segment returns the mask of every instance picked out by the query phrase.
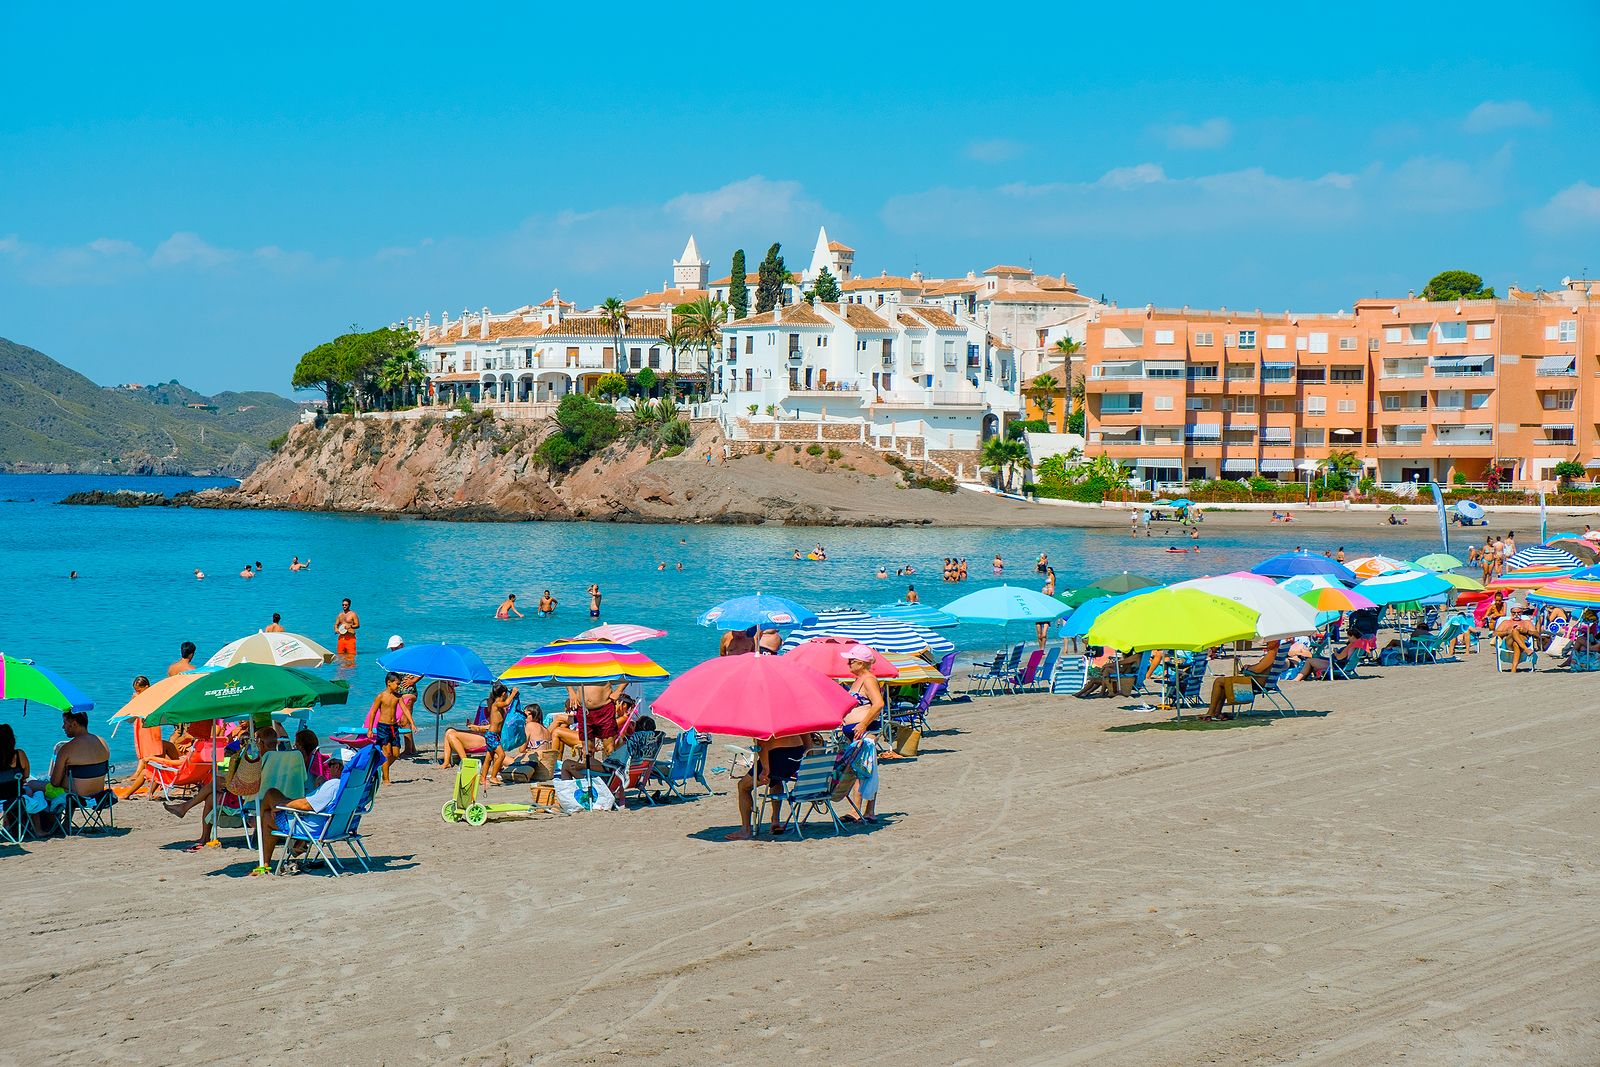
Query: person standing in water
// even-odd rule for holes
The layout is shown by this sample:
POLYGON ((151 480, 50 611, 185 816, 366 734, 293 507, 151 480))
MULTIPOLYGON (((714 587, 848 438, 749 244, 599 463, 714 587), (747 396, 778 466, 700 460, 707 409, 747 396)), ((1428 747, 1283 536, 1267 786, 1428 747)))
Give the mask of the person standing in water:
POLYGON ((591 601, 590 606, 590 617, 597 620, 600 618, 601 612, 602 593, 598 583, 591 583, 587 591, 591 601))
POLYGON ((551 594, 550 590, 546 588, 541 596, 538 607, 538 616, 543 617, 551 615, 555 610, 557 605, 557 601, 551 594))
POLYGON ((270 633, 285 632, 285 628, 281 624, 281 614, 274 612, 270 624, 264 628, 264 632, 270 633))
POLYGON ((357 649, 356 632, 360 626, 359 616, 352 609, 352 601, 346 597, 342 602, 341 609, 336 618, 334 627, 337 635, 336 650, 341 657, 354 657, 357 649))
POLYGON ((520 619, 525 617, 516 606, 516 593, 508 593, 506 598, 497 609, 495 615, 497 619, 508 619, 513 615, 520 619))

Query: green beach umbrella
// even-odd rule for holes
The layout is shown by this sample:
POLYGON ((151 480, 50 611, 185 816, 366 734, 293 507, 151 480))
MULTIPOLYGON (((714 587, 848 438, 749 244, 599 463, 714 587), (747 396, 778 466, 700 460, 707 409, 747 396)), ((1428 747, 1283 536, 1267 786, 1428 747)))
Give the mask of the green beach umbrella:
POLYGON ((166 696, 158 705, 140 714, 146 726, 183 724, 207 720, 251 718, 291 708, 347 703, 350 683, 340 680, 330 681, 304 670, 264 664, 240 664, 232 667, 194 673, 192 681, 166 696))
POLYGON ((1058 598, 1070 608, 1076 608, 1089 601, 1102 596, 1115 595, 1160 585, 1160 581, 1138 574, 1125 571, 1116 574, 1104 576, 1065 596, 1058 598))
POLYGON ((65 711, 70 710, 85 711, 93 709, 95 703, 70 683, 50 669, 16 657, 0 654, 0 700, 18 700, 37 703, 65 711))
POLYGON ((1414 561, 1415 566, 1434 572, 1446 572, 1465 566, 1464 562, 1458 558, 1448 553, 1439 552, 1425 555, 1414 561))
POLYGON ((1447 572, 1439 572, 1439 576, 1457 590, 1466 591, 1481 591, 1485 588, 1481 582, 1468 576, 1455 574, 1447 572))
POLYGON ((1196 651, 1235 641, 1254 639, 1257 633, 1259 613, 1243 604, 1194 589, 1169 588, 1120 602, 1102 613, 1085 636, 1087 644, 1107 646, 1125 652, 1159 649, 1196 651))

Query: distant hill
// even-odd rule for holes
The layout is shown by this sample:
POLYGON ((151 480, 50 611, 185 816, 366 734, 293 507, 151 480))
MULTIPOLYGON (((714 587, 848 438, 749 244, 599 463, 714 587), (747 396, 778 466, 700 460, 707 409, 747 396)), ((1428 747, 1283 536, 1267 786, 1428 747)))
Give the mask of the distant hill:
POLYGON ((134 387, 102 387, 34 349, 0 338, 0 471, 187 473, 242 475, 253 469, 268 453, 268 442, 291 429, 298 417, 299 406, 284 397, 265 392, 226 392, 209 397, 175 383, 134 387))

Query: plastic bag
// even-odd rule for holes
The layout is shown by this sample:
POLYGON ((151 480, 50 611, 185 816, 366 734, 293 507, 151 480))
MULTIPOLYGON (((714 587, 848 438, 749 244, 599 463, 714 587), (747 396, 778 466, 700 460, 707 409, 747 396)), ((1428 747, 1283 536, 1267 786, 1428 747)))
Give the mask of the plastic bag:
POLYGON ((552 783, 558 804, 564 812, 570 814, 586 810, 612 810, 615 805, 615 798, 601 777, 597 774, 573 779, 558 779, 552 783))

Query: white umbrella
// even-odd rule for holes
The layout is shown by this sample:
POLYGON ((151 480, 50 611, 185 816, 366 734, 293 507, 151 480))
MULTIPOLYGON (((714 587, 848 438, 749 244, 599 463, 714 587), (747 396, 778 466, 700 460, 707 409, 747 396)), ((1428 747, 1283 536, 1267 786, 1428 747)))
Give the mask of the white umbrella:
POLYGON ((1193 579, 1173 585, 1175 589, 1193 589, 1236 602, 1259 613, 1256 637, 1266 640, 1278 639, 1311 633, 1317 629, 1316 611, 1307 603, 1280 587, 1248 579, 1224 576, 1193 579))
POLYGON ((264 664, 287 667, 317 667, 332 662, 333 653, 310 638, 289 632, 260 632, 228 643, 205 663, 210 667, 229 667, 244 663, 264 664))

